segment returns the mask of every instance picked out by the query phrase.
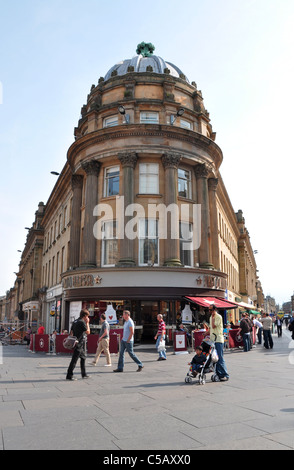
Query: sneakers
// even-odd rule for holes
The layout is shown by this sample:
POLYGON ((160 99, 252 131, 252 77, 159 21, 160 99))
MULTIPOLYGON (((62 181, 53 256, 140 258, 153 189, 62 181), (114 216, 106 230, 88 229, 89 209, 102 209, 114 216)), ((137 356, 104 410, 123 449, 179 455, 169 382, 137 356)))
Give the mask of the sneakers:
POLYGON ((113 365, 111 364, 106 364, 103 366, 107 367, 111 367, 113 365))
POLYGON ((88 375, 84 375, 86 376, 82 376, 82 379, 86 379, 92 377, 88 375))

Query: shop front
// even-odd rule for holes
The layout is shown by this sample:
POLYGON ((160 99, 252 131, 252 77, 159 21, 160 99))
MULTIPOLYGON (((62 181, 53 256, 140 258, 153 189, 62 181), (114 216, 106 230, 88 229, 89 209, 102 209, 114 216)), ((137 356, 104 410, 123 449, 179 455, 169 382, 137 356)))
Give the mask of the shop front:
POLYGON ((39 315, 40 317, 40 306, 39 301, 30 301, 22 304, 22 309, 24 313, 24 319, 23 321, 26 326, 27 327, 31 327, 33 331, 37 330, 38 324, 40 320, 39 315))
POLYGON ((175 270, 171 268, 160 269, 118 268, 109 270, 91 271, 80 271, 65 273, 62 280, 64 298, 65 328, 69 330, 73 320, 78 317, 81 308, 87 308, 90 313, 90 329, 92 334, 98 334, 100 327, 100 314, 105 313, 112 329, 121 329, 123 325, 122 314, 124 309, 130 310, 132 318, 135 323, 135 342, 153 342, 158 326, 157 315, 162 314, 167 327, 167 336, 170 341, 173 337, 173 332, 176 328, 178 315, 182 317, 185 323, 195 323, 200 319, 198 306, 188 300, 186 296, 202 295, 224 297, 226 285, 226 274, 217 271, 209 272, 207 270, 178 268, 175 270))
POLYGON ((62 285, 58 285, 53 288, 48 290, 46 294, 45 308, 46 316, 46 322, 45 328, 46 332, 50 334, 54 331, 61 332, 62 328, 62 314, 63 304, 62 300, 63 292, 62 285))

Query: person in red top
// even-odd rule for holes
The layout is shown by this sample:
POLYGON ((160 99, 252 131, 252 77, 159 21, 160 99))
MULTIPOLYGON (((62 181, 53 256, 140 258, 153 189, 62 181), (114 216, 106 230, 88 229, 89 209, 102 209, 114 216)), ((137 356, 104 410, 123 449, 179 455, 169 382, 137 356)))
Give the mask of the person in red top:
MULTIPOLYGON (((163 316, 160 314, 158 314, 157 317, 159 324, 157 333, 154 338, 156 341, 156 347, 158 350, 159 345, 162 340, 165 340, 166 328, 165 322, 163 320, 163 316)), ((159 355, 158 361, 165 360, 166 360, 166 352, 164 347, 164 350, 162 350, 158 351, 159 355)))
POLYGON ((39 335, 41 335, 45 333, 45 328, 40 322, 39 327, 37 333, 39 335))

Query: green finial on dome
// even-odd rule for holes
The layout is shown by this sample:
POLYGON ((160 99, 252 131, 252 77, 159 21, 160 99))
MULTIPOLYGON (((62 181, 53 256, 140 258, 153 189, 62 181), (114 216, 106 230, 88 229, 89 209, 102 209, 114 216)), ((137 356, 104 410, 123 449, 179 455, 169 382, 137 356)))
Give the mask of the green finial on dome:
POLYGON ((139 56, 140 54, 144 57, 150 57, 153 53, 155 49, 155 47, 152 43, 148 43, 142 42, 137 46, 136 52, 139 56))

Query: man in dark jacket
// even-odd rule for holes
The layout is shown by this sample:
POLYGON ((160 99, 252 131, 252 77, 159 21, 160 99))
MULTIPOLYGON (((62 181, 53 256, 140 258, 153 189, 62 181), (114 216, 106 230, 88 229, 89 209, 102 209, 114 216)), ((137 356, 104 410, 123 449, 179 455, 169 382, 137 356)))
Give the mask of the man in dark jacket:
POLYGON ((250 349, 250 326, 247 318, 245 313, 243 313, 242 316, 242 318, 240 322, 240 332, 242 336, 244 348, 244 352, 248 352, 250 349))
POLYGON ((81 374, 82 378, 86 378, 90 377, 86 374, 85 363, 86 358, 85 347, 85 334, 90 334, 89 321, 89 314, 88 310, 81 310, 79 318, 73 322, 70 334, 77 337, 78 343, 74 349, 69 367, 68 368, 66 379, 69 380, 76 380, 73 376, 73 372, 79 358, 80 358, 81 374))

